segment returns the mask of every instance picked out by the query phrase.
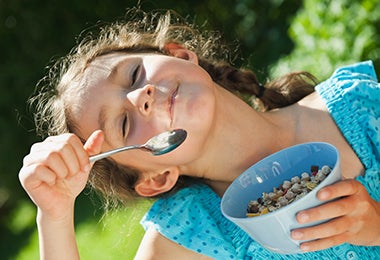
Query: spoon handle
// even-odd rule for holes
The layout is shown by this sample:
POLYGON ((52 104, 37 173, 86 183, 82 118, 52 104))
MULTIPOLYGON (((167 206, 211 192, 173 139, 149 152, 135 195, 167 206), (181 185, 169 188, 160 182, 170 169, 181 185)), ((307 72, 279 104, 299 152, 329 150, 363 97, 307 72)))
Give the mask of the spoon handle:
POLYGON ((135 149, 139 149, 143 147, 144 146, 138 145, 134 145, 130 146, 126 146, 111 150, 95 155, 91 156, 90 157, 89 159, 91 163, 95 162, 96 161, 110 156, 117 153, 128 150, 135 149))

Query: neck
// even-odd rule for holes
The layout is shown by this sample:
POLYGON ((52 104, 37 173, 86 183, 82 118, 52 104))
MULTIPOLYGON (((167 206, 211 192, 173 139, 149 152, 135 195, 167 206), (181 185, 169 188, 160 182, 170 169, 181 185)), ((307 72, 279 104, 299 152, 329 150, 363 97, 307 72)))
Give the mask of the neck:
POLYGON ((202 172, 202 177, 209 180, 208 183, 219 195, 223 194, 225 190, 232 181, 250 166, 268 155, 294 143, 295 124, 291 123, 296 121, 294 116, 288 117, 293 113, 286 113, 282 110, 262 113, 254 110, 243 101, 224 89, 221 89, 217 98, 217 107, 218 115, 215 119, 215 126, 207 146, 207 154, 201 158, 202 162, 197 172, 202 172))
POLYGON ((208 183, 220 197, 232 181, 253 164, 267 156, 284 148, 304 142, 318 141, 331 143, 337 147, 340 153, 343 177, 356 177, 364 171, 362 164, 335 124, 319 96, 315 93, 306 97, 299 102, 290 106, 263 113, 255 111, 239 99, 227 98, 222 98, 232 94, 221 92, 221 112, 216 124, 222 126, 214 130, 211 151, 206 158, 206 165, 213 165, 204 174, 205 178, 209 179, 208 183))

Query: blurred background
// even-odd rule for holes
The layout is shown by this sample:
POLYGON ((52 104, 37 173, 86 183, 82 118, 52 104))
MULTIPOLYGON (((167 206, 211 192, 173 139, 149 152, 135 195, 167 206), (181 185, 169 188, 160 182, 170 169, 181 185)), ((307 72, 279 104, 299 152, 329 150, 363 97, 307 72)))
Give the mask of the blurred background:
MULTIPOLYGON (((137 1, 100 0, 0 0, 0 139, 0 259, 39 259, 38 245, 35 221, 36 209, 20 185, 18 179, 18 172, 22 164, 22 159, 28 152, 32 143, 40 140, 36 137, 30 111, 28 111, 26 101, 33 92, 36 84, 46 73, 45 67, 55 58, 65 55, 75 44, 77 36, 85 29, 95 25, 98 21, 109 22, 122 18, 127 8, 136 6, 137 1)), ((141 8, 147 11, 154 9, 173 9, 183 16, 189 16, 199 25, 205 24, 206 28, 222 32, 224 40, 237 55, 234 64, 254 69, 262 81, 293 70, 306 70, 311 72, 321 80, 327 78, 337 66, 363 60, 372 59, 380 72, 380 2, 376 0, 330 0, 234 0, 230 1, 218 0, 196 0, 186 1, 164 0, 139 1, 141 8)), ((121 209, 104 216, 98 198, 87 190, 79 197, 76 207, 76 222, 77 238, 82 259, 132 259, 143 234, 143 230, 139 225, 139 220, 151 203, 147 201, 126 209, 121 209)))

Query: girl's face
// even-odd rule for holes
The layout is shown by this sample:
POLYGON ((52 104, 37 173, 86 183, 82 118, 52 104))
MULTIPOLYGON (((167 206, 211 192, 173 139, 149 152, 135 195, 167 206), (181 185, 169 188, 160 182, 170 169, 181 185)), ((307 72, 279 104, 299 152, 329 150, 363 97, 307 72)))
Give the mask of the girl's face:
POLYGON ((141 54, 113 53, 96 58, 89 66, 84 73, 82 84, 84 88, 72 101, 72 110, 75 122, 79 127, 79 135, 86 140, 94 130, 100 129, 104 131, 105 141, 102 150, 108 150, 127 145, 144 144, 149 138, 162 132, 178 128, 186 129, 188 136, 184 143, 177 149, 165 155, 159 156, 153 156, 149 153, 137 150, 121 153, 112 157, 118 162, 144 171, 157 170, 161 167, 172 165, 185 165, 193 161, 200 156, 212 127, 215 105, 216 84, 212 80, 207 72, 198 65, 197 58, 194 53, 190 52, 180 58, 158 54, 141 54))

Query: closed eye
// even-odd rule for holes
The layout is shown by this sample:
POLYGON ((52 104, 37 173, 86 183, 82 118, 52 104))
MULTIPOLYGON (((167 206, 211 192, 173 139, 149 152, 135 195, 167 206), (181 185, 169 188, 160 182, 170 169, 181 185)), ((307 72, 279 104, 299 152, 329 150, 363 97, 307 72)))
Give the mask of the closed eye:
POLYGON ((133 86, 136 82, 138 77, 139 71, 141 66, 140 65, 136 66, 136 67, 133 72, 131 80, 131 85, 133 86))
POLYGON ((127 127, 128 120, 127 116, 124 116, 122 124, 122 135, 125 140, 126 137, 127 129, 128 125, 127 127))

